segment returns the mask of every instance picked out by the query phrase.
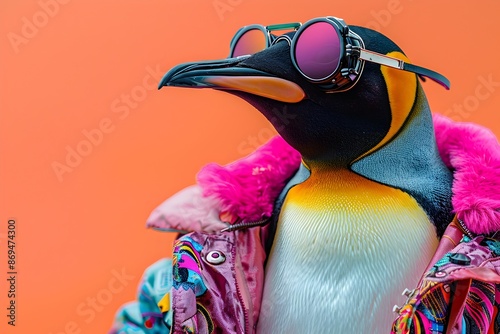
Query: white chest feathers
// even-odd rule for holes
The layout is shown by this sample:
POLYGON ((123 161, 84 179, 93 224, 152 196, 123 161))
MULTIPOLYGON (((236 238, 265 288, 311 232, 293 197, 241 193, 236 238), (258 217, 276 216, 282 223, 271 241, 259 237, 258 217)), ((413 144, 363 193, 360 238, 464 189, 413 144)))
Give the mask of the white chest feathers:
POLYGON ((258 333, 389 333, 395 316, 392 310, 393 305, 404 302, 401 291, 415 286, 437 247, 435 230, 424 212, 414 199, 404 192, 373 182, 348 171, 320 173, 312 174, 308 180, 290 190, 282 209, 273 246, 267 266, 262 306, 258 326, 258 333))

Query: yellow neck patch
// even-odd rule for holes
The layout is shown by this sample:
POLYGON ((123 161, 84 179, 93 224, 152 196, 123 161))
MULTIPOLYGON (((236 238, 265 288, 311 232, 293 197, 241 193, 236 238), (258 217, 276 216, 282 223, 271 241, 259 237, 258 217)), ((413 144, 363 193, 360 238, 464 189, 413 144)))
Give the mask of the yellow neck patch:
MULTIPOLYGON (((381 71, 386 83, 392 118, 389 130, 384 138, 374 147, 357 158, 354 162, 363 158, 377 150, 389 142, 399 131, 408 117, 415 101, 417 89, 417 79, 415 74, 409 72, 396 69, 385 66, 381 66, 381 71)), ((409 60, 405 55, 400 52, 391 52, 386 55, 388 56, 398 58, 410 64, 409 60)))
MULTIPOLYGON (((383 208, 394 207, 396 211, 402 208, 411 212, 418 212, 422 211, 417 203, 412 197, 400 190, 372 181, 346 169, 331 169, 327 166, 315 166, 312 171, 311 176, 304 182, 290 189, 286 201, 307 209, 317 213, 324 212, 336 213, 340 215, 351 213, 355 215, 378 212, 383 208)), ((354 222, 361 221, 358 219, 353 219, 354 222)))

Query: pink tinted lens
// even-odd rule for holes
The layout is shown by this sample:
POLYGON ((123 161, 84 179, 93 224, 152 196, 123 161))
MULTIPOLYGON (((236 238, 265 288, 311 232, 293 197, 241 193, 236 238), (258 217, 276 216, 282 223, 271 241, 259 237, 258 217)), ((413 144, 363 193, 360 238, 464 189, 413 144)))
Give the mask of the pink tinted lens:
POLYGON ((340 62, 340 39, 337 30, 330 24, 326 22, 317 22, 306 27, 299 36, 295 44, 294 56, 298 67, 305 75, 313 79, 318 80, 324 79, 336 71, 340 62))
POLYGON ((242 35, 240 37, 234 46, 232 56, 235 57, 245 55, 250 55, 263 50, 266 48, 266 37, 262 30, 256 29, 251 29, 246 32, 242 35))

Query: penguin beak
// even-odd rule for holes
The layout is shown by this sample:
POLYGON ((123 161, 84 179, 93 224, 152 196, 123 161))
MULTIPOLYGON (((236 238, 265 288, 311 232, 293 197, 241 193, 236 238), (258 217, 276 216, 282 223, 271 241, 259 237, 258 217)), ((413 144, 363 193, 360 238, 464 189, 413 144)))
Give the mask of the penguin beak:
POLYGON ((229 58, 221 60, 185 63, 176 66, 165 74, 160 83, 158 89, 160 89, 164 86, 170 86, 194 88, 210 88, 228 91, 240 91, 288 103, 296 103, 301 101, 305 98, 305 94, 301 87, 295 83, 278 77, 272 74, 239 65, 244 60, 251 56, 241 56, 234 58, 229 58))

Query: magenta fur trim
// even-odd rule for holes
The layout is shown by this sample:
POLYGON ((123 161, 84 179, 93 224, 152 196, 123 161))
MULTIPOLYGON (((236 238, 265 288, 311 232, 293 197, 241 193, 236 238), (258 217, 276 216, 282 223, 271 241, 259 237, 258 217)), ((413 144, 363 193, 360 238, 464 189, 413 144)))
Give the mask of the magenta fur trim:
POLYGON ((214 163, 206 165, 199 173, 197 177, 199 185, 204 189, 203 196, 213 195, 222 201, 222 212, 227 211, 245 221, 257 221, 265 217, 270 217, 272 213, 274 202, 287 181, 299 166, 301 157, 299 153, 287 144, 282 138, 277 136, 248 156, 225 166, 221 166, 214 163))
POLYGON ((453 194, 452 201, 455 213, 473 233, 486 234, 500 230, 500 146, 494 134, 490 131, 480 126, 468 123, 460 123, 454 122, 442 116, 434 115, 434 123, 438 147, 442 158, 446 165, 454 170, 453 194))
MULTIPOLYGON (((452 200, 454 211, 473 233, 486 234, 500 230, 500 147, 495 137, 489 130, 474 124, 454 122, 442 116, 433 115, 438 149, 443 160, 448 167, 454 170, 453 195, 452 200)), ((288 145, 281 137, 277 136, 250 155, 224 167, 216 164, 210 164, 203 168, 198 175, 198 181, 203 190, 203 196, 212 196, 222 201, 222 212, 226 211, 245 221, 255 221, 271 215, 274 201, 285 184, 298 167, 300 162, 300 154, 288 145)))

